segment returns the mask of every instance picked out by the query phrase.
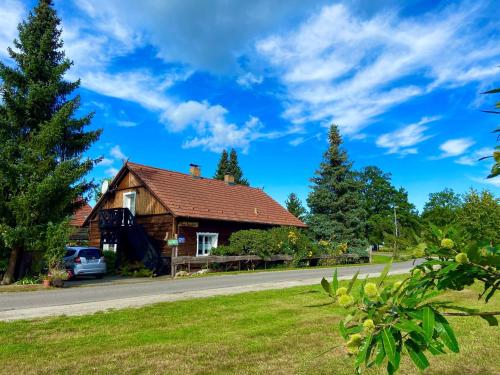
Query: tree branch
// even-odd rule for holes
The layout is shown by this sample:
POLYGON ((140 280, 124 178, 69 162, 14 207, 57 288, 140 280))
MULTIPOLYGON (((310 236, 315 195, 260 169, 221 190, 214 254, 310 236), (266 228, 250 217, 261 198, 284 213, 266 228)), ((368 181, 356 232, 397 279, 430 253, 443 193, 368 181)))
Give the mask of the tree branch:
POLYGON ((493 311, 489 312, 469 312, 471 313, 465 312, 441 312, 442 315, 451 316, 491 316, 500 315, 500 311, 493 311))

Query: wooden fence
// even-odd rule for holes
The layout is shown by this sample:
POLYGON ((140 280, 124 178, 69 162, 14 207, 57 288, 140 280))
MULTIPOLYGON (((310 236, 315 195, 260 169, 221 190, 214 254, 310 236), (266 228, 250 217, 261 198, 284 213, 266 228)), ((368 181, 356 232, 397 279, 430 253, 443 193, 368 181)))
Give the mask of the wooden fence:
MULTIPOLYGON (((175 276, 179 265, 187 265, 188 269, 188 272, 191 272, 191 265, 194 265, 209 268, 211 264, 224 264, 226 270, 228 265, 237 265, 240 271, 242 265, 254 264, 258 262, 264 262, 265 269, 268 263, 281 261, 284 262, 290 262, 294 259, 293 256, 287 255, 274 255, 267 257, 262 257, 254 255, 232 256, 220 256, 210 255, 208 256, 182 256, 172 257, 171 260, 172 276, 175 276)), ((371 262, 369 256, 361 256, 354 254, 342 254, 340 255, 324 255, 302 259, 306 260, 318 262, 321 260, 333 260, 333 263, 338 264, 344 264, 367 263, 371 262)))

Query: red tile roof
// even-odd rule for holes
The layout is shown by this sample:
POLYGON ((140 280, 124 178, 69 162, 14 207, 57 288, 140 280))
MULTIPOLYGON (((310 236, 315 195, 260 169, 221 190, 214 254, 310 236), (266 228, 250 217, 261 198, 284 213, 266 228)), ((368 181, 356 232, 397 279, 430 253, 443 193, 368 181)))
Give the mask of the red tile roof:
POLYGON ((138 176, 163 205, 177 217, 198 218, 279 225, 305 227, 303 223, 260 189, 238 185, 228 185, 223 181, 204 178, 195 178, 190 175, 128 162, 125 166, 138 176))
POLYGON ((71 218, 70 223, 70 225, 78 227, 82 227, 85 221, 92 211, 92 207, 86 203, 84 203, 84 205, 79 208, 74 214, 71 218))

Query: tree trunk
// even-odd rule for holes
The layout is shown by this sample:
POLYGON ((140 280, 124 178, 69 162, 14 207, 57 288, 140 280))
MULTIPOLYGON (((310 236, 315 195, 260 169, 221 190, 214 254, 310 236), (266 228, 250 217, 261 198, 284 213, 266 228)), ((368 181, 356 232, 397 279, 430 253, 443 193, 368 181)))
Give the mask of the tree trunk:
POLYGON ((18 267, 18 264, 21 259, 22 253, 22 248, 20 247, 17 247, 13 248, 10 254, 8 265, 7 269, 4 275, 2 280, 1 285, 7 285, 11 284, 15 281, 16 271, 18 267))

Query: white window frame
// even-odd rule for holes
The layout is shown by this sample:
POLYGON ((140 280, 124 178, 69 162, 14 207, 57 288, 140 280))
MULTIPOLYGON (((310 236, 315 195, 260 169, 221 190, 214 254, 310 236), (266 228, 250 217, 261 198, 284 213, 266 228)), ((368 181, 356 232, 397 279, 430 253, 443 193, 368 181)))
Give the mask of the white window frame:
POLYGON ((103 246, 102 250, 105 251, 112 251, 116 253, 117 249, 117 244, 110 244, 104 243, 103 246))
POLYGON ((206 232, 197 232, 197 243, 196 256, 209 256, 212 248, 217 248, 218 244, 218 233, 206 232), (215 241, 212 242, 212 246, 210 250, 204 254, 200 254, 200 237, 202 236, 208 236, 215 237, 215 241))
POLYGON ((136 211, 137 195, 135 191, 129 191, 131 192, 127 192, 123 193, 123 199, 122 203, 123 208, 129 208, 129 209, 134 217, 136 212, 136 211), (133 199, 134 204, 133 207, 128 207, 125 205, 125 201, 127 197, 131 197, 131 196, 135 197, 133 199))

